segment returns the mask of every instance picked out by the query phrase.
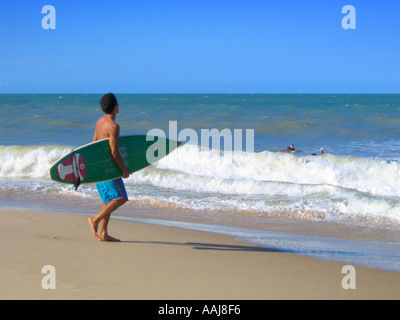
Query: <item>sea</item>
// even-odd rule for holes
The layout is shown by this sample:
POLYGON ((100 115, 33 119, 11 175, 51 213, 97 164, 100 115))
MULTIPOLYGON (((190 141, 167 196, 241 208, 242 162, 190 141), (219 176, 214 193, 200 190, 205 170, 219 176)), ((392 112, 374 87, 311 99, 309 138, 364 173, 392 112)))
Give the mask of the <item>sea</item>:
MULTIPOLYGON (((117 118, 123 136, 158 132, 185 142, 181 147, 155 164, 131 175, 125 182, 130 201, 115 213, 114 218, 226 234, 253 244, 327 260, 400 272, 400 94, 116 94, 120 108, 117 118), (295 153, 284 152, 291 143, 297 149, 295 153)), ((86 214, 95 214, 102 208, 95 184, 83 184, 75 191, 71 185, 57 183, 49 179, 49 168, 55 161, 75 148, 92 141, 96 120, 103 115, 99 102, 102 94, 0 94, 0 200, 2 208, 16 208, 86 214)))

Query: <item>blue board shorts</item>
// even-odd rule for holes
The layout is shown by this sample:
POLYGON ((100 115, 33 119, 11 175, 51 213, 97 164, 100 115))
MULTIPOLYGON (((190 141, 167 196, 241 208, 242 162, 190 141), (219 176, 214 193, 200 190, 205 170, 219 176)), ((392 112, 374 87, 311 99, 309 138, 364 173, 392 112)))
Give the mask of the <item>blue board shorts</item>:
POLYGON ((96 183, 96 186, 100 196, 104 204, 106 204, 113 200, 120 200, 124 198, 128 201, 128 198, 123 180, 122 181, 122 177, 117 179, 103 182, 96 183))

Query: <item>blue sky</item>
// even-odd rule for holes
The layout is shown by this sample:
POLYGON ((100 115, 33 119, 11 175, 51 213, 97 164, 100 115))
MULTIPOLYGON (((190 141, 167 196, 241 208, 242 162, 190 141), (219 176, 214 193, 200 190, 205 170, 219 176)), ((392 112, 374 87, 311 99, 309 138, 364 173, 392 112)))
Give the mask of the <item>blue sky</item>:
POLYGON ((400 93, 400 1, 384 0, 341 1, 335 0, 229 0, 117 0, 78 0, 0 0, 0 93, 100 93, 112 91, 119 93, 400 93), (356 8, 356 30, 342 29, 342 7, 349 4, 356 8), (45 15, 41 12, 44 5, 53 5, 56 10, 56 30, 43 30, 41 22, 45 15))

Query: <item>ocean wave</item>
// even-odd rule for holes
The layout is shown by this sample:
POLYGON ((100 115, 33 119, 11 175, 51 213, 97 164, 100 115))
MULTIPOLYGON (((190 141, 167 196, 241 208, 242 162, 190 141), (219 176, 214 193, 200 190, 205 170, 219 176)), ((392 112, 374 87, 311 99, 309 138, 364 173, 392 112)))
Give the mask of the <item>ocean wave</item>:
MULTIPOLYGON (((396 161, 377 160, 347 156, 336 156, 327 154, 322 156, 301 156, 277 152, 269 152, 249 153, 238 151, 224 153, 218 150, 210 150, 187 144, 154 165, 136 173, 126 182, 137 184, 150 184, 161 187, 204 192, 249 195, 260 195, 305 196, 317 193, 328 194, 332 192, 332 188, 337 188, 334 193, 341 189, 353 190, 374 196, 389 197, 400 197, 400 164, 396 161)), ((47 178, 49 168, 57 159, 71 151, 74 147, 66 146, 42 146, 0 146, 0 178, 47 178)))
POLYGON ((43 178, 48 179, 48 173, 51 166, 56 160, 73 149, 72 147, 64 146, 39 145, 37 146, 0 146, 0 177, 8 179, 34 179, 43 178))
MULTIPOLYGON (((282 184, 282 194, 291 195, 299 190, 302 195, 307 189, 307 185, 317 185, 326 188, 333 186, 341 188, 352 189, 373 195, 395 197, 400 197, 400 164, 395 161, 375 160, 349 156, 336 156, 328 154, 321 156, 301 156, 277 152, 270 152, 266 151, 257 153, 235 152, 221 154, 219 150, 205 150, 193 145, 185 145, 177 150, 176 153, 162 159, 154 166, 143 172, 143 174, 152 174, 154 169, 162 169, 165 173, 155 172, 158 182, 170 184, 170 175, 166 178, 167 172, 175 174, 177 181, 185 181, 190 184, 193 178, 203 179, 212 179, 216 185, 215 192, 224 191, 225 188, 231 189, 236 187, 231 182, 241 182, 241 188, 237 193, 270 194, 271 184, 273 189, 277 186, 272 183, 277 182, 282 184), (183 175, 191 178, 185 180, 183 175), (223 187, 220 182, 226 182, 223 187)), ((204 188, 204 182, 194 184, 199 188, 204 188)))
POLYGON ((155 204, 202 210, 224 210, 248 212, 271 215, 291 213, 298 217, 348 221, 376 221, 385 222, 389 221, 400 222, 400 179, 400 171, 399 162, 376 160, 355 157, 327 155, 321 156, 302 156, 280 153, 267 152, 255 153, 235 152, 226 158, 227 155, 215 150, 204 150, 192 145, 186 145, 178 149, 174 157, 172 155, 161 160, 155 165, 147 168, 130 177, 127 181, 127 187, 135 191, 138 187, 149 186, 156 188, 157 197, 153 196, 155 189, 142 194, 137 198, 141 201, 155 204))
MULTIPOLYGON (((186 144, 155 164, 131 175, 125 182, 130 200, 134 203, 163 207, 216 211, 229 211, 241 214, 319 220, 328 220, 349 223, 357 223, 400 224, 400 164, 395 161, 376 160, 349 156, 338 156, 327 154, 320 156, 302 156, 277 152, 222 152, 218 150, 209 150, 190 144, 186 144)), ((98 200, 95 185, 82 185, 76 193, 70 186, 53 182, 48 178, 48 171, 52 163, 62 156, 71 151, 72 147, 55 145, 53 146, 0 146, 0 176, 3 181, 0 185, 0 192, 4 194, 16 194, 20 192, 65 197, 69 199, 98 200)))

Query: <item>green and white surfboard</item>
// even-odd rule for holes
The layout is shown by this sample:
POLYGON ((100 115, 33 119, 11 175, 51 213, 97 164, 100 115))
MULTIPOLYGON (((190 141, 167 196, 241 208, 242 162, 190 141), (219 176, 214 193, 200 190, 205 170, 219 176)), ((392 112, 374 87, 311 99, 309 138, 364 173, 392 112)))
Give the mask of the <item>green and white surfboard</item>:
MULTIPOLYGON (((72 184, 77 188, 81 184, 93 183, 115 179, 122 176, 122 172, 112 159, 109 143, 109 138, 87 144, 76 149, 62 157, 53 164, 50 169, 50 176, 52 180, 63 183, 72 184)), ((131 136, 120 136, 118 142, 120 152, 126 167, 132 172, 138 171, 154 163, 174 150, 183 143, 162 137, 151 137, 144 135, 133 135, 131 136)))

